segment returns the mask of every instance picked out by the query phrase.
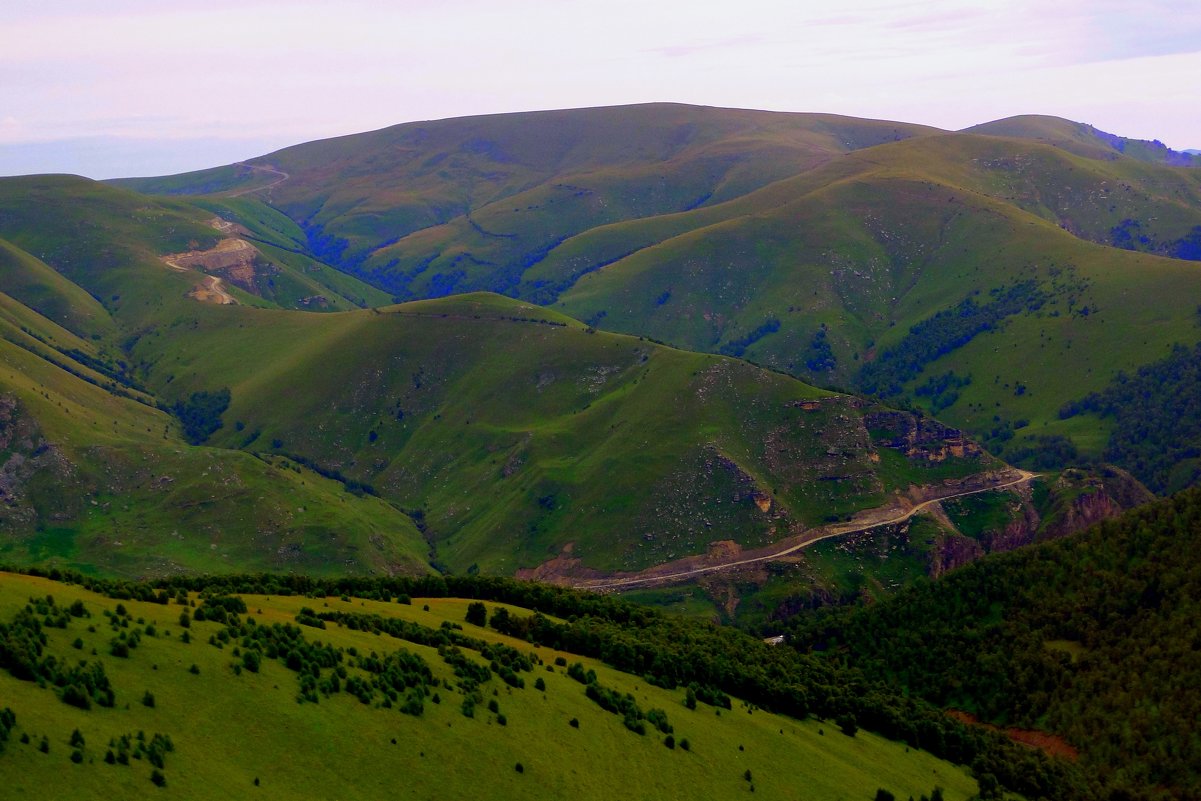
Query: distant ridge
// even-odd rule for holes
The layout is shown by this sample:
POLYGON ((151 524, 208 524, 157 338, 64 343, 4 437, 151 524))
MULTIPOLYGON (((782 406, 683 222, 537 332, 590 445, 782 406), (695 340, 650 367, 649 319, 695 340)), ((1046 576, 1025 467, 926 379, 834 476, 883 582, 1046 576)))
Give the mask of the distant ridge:
POLYGON ((1076 154, 1091 158, 1116 158, 1119 153, 1141 162, 1192 167, 1201 166, 1201 161, 1196 158, 1201 151, 1174 151, 1158 140, 1144 140, 1128 138, 1102 131, 1091 125, 1052 116, 1038 115, 1020 115, 969 127, 962 132, 1017 138, 1031 139, 1060 147, 1076 154))

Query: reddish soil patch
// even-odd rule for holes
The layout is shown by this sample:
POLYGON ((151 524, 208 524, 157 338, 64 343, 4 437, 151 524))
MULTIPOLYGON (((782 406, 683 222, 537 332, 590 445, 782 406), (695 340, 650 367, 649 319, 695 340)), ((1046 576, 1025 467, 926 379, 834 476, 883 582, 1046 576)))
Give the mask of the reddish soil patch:
POLYGON ((1072 761, 1077 761, 1080 751, 1056 735, 1034 730, 1025 730, 1013 727, 1003 728, 982 722, 972 714, 963 711, 951 709, 946 712, 949 716, 966 724, 978 726, 995 731, 1000 731, 1012 740, 1027 747, 1036 748, 1052 756, 1063 758, 1072 761))

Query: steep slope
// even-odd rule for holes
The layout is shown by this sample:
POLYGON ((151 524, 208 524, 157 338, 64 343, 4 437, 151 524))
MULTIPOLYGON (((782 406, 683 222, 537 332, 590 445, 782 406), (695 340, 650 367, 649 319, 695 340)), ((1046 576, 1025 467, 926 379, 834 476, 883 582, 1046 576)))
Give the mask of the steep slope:
POLYGON ((103 305, 84 290, 61 275, 49 266, 8 242, 0 240, 0 286, 6 295, 47 319, 83 338, 95 334, 102 339, 110 338, 116 328, 103 305))
MULTIPOLYGON (((683 352, 630 337, 601 334, 563 315, 494 295, 466 296, 358 312, 321 315, 274 309, 240 271, 269 237, 283 248, 297 232, 277 212, 246 198, 206 201, 207 209, 70 179, 50 178, 9 185, 2 233, 14 243, 12 261, 32 279, 13 285, 34 303, 28 288, 42 276, 85 339, 62 328, 13 298, 0 296, 12 371, 3 384, 21 415, 89 478, 72 485, 62 527, 43 512, 26 512, 23 538, 55 528, 97 546, 78 556, 80 563, 114 570, 121 552, 101 553, 106 536, 127 512, 160 538, 179 520, 204 533, 224 527, 248 564, 283 564, 293 550, 259 536, 275 524, 303 531, 310 504, 293 513, 278 501, 251 504, 251 491, 193 508, 167 492, 104 508, 97 495, 184 487, 184 476, 207 487, 219 479, 199 454, 261 475, 228 481, 250 485, 290 476, 279 471, 304 465, 338 484, 315 482, 332 492, 313 502, 324 530, 337 530, 339 504, 346 538, 334 538, 333 550, 344 553, 369 542, 353 569, 409 569, 418 551, 406 510, 418 520, 443 565, 460 571, 478 567, 509 573, 567 555, 589 570, 639 569, 709 550, 763 547, 896 500, 913 485, 936 485, 1001 466, 951 428, 808 386, 731 359, 683 352), (173 458, 181 440, 215 447, 173 458), (104 458, 114 462, 111 482, 96 476, 104 458), (60 396, 93 412, 60 412, 60 396), (113 453, 89 450, 111 432, 113 453), (205 216, 220 207, 246 222, 205 216), (381 536, 393 519, 399 539, 381 536), (83 324, 91 312, 106 328, 83 324)), ((150 549, 134 550, 122 569, 166 570, 150 549)), ((177 567, 202 567, 204 551, 193 550, 177 567)), ((295 558, 318 559, 310 540, 295 558)), ((283 499, 287 487, 278 485, 269 496, 283 499)), ((308 487, 311 474, 291 473, 308 487)))
POLYGON ((313 572, 420 572, 426 569, 426 546, 411 520, 378 499, 354 497, 341 485, 283 459, 257 459, 247 454, 189 446, 180 439, 176 420, 146 404, 146 396, 49 347, 48 338, 20 343, 6 331, 0 343, 0 562, 54 564, 110 574, 139 575, 186 571, 227 572, 232 569, 297 569, 313 572))
MULTIPOLYGON (((110 314, 122 313, 127 324, 173 314, 174 309, 189 303, 185 296, 215 277, 229 284, 240 303, 317 310, 339 310, 384 301, 386 297, 355 279, 335 271, 289 245, 288 230, 278 231, 255 219, 268 215, 250 204, 213 205, 210 209, 182 200, 150 197, 73 176, 33 176, 0 180, 0 232, 7 240, 0 257, 6 277, 14 277, 17 268, 30 275, 21 284, 38 285, 32 264, 40 260, 92 296, 110 314), (164 265, 164 255, 209 253, 229 244, 240 244, 239 258, 195 259, 185 267, 164 265), (256 227, 253 231, 241 224, 242 217, 256 227)), ((80 333, 112 334, 95 308, 86 312, 99 328, 80 333)), ((62 285, 61 279, 51 280, 46 287, 62 285)), ((280 228, 278 212, 270 218, 280 228)))
MULTIPOLYGON (((646 799, 763 797, 775 799, 871 799, 882 786, 898 796, 930 794, 937 786, 948 801, 973 797, 978 785, 966 769, 861 729, 848 736, 816 718, 772 713, 708 685, 658 687, 630 669, 600 661, 588 642, 536 645, 503 632, 503 620, 528 621, 528 610, 488 599, 491 626, 466 622, 469 600, 446 596, 446 584, 413 585, 413 604, 390 586, 346 588, 330 594, 307 581, 312 598, 292 590, 287 579, 269 578, 270 594, 198 595, 195 588, 103 587, 118 598, 47 579, 0 573, 0 762, 6 778, 0 797, 123 798, 335 797, 353 799, 400 795, 422 798, 466 797, 517 798, 609 799, 630 794, 646 799)), ((582 598, 573 604, 592 625, 594 643, 620 636, 674 659, 742 648, 741 668, 789 662, 747 636, 721 637, 702 626, 681 626, 629 609, 582 598), (684 643, 664 642, 667 633, 686 634, 684 643)), ((1001 757, 1006 751, 986 738, 963 737, 962 727, 921 709, 927 723, 940 724, 970 747, 1001 757)), ((843 689, 853 677, 818 671, 826 681, 843 689)), ((790 690, 814 677, 792 676, 790 690)), ((569 635, 582 629, 558 622, 569 635)), ((761 692, 763 679, 745 688, 761 692)))
MULTIPOLYGON (((983 137, 945 136, 880 146, 711 209, 595 230, 570 247, 574 257, 544 262, 547 281, 570 286, 556 308, 611 330, 637 332, 692 348, 734 353, 825 384, 848 385, 917 404, 1003 448, 1025 449, 1032 437, 1066 436, 1083 453, 1100 453, 1108 430, 1094 421, 1060 422, 1057 411, 1065 403, 1102 387, 1117 373, 1159 359, 1174 342, 1196 342, 1195 289, 1200 272, 1196 263, 1138 255, 1083 242, 1061 226, 1101 230, 1126 213, 1176 210, 1178 233, 1195 222, 1194 173, 1160 172, 1170 203, 1142 195, 1130 201, 1139 211, 1131 212, 1115 200, 1104 209, 1068 198, 1088 195, 1119 174, 1105 162, 1086 163, 1054 149, 983 137), (1042 164, 1014 172, 1005 151, 1037 155, 1042 164), (1077 187, 1050 194, 1058 174, 1077 187), (635 253, 610 256, 623 243, 635 253)), ((1131 162, 1114 162, 1127 172, 1147 169, 1131 162)))
POLYGON ((984 559, 930 584, 914 587, 872 607, 798 619, 792 641, 799 649, 825 649, 829 657, 940 705, 955 707, 997 724, 1050 731, 1080 750, 1080 763, 1098 779, 1093 797, 1192 798, 1198 796, 1198 744, 1193 732, 1199 711, 1194 687, 1201 678, 1195 624, 1200 580, 1194 560, 1177 558, 1196 549, 1201 525, 1201 492, 1190 490, 1058 542, 984 559))
POLYGON ((757 547, 886 501, 912 484, 930 484, 995 467, 997 463, 945 427, 831 393, 726 358, 678 351, 635 338, 601 333, 555 313, 495 295, 469 295, 348 314, 315 316, 237 308, 202 308, 176 325, 147 330, 130 353, 148 368, 147 383, 186 393, 229 387, 233 400, 213 444, 293 456, 355 481, 419 514, 445 565, 507 573, 568 553, 595 569, 640 568, 706 550, 715 541, 757 547))

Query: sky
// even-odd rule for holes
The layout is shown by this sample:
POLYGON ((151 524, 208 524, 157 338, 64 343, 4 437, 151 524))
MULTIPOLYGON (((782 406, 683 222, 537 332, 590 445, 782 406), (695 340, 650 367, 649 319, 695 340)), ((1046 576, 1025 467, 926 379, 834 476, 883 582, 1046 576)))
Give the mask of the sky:
POLYGON ((1062 116, 1128 137, 1159 140, 1176 149, 1201 148, 1201 3, 1196 0, 916 0, 582 0, 337 0, 6 0, 0 31, 0 175, 65 171, 100 178, 171 173, 235 162, 292 144, 412 121, 481 114, 661 101, 782 111, 813 111, 922 123, 952 130, 1021 113, 1062 116))

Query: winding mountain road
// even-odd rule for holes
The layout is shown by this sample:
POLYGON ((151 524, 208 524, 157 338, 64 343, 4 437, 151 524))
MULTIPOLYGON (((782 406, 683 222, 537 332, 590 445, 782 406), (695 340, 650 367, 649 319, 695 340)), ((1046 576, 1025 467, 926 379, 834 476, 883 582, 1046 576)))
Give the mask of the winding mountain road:
POLYGON ((245 166, 257 172, 264 172, 278 176, 276 180, 266 184, 229 193, 227 197, 231 198, 238 197, 252 193, 271 189, 281 184, 290 178, 290 174, 272 167, 243 164, 241 166, 245 166))
POLYGON ((571 584, 574 588, 592 590, 613 590, 642 585, 669 582, 737 567, 779 559, 802 550, 824 540, 870 530, 882 526, 904 522, 927 507, 951 499, 991 491, 1004 489, 1028 482, 1040 474, 1015 469, 1017 477, 999 483, 925 500, 898 514, 878 520, 815 530, 812 537, 769 554, 723 562, 671 573, 607 580, 585 580, 571 584))

